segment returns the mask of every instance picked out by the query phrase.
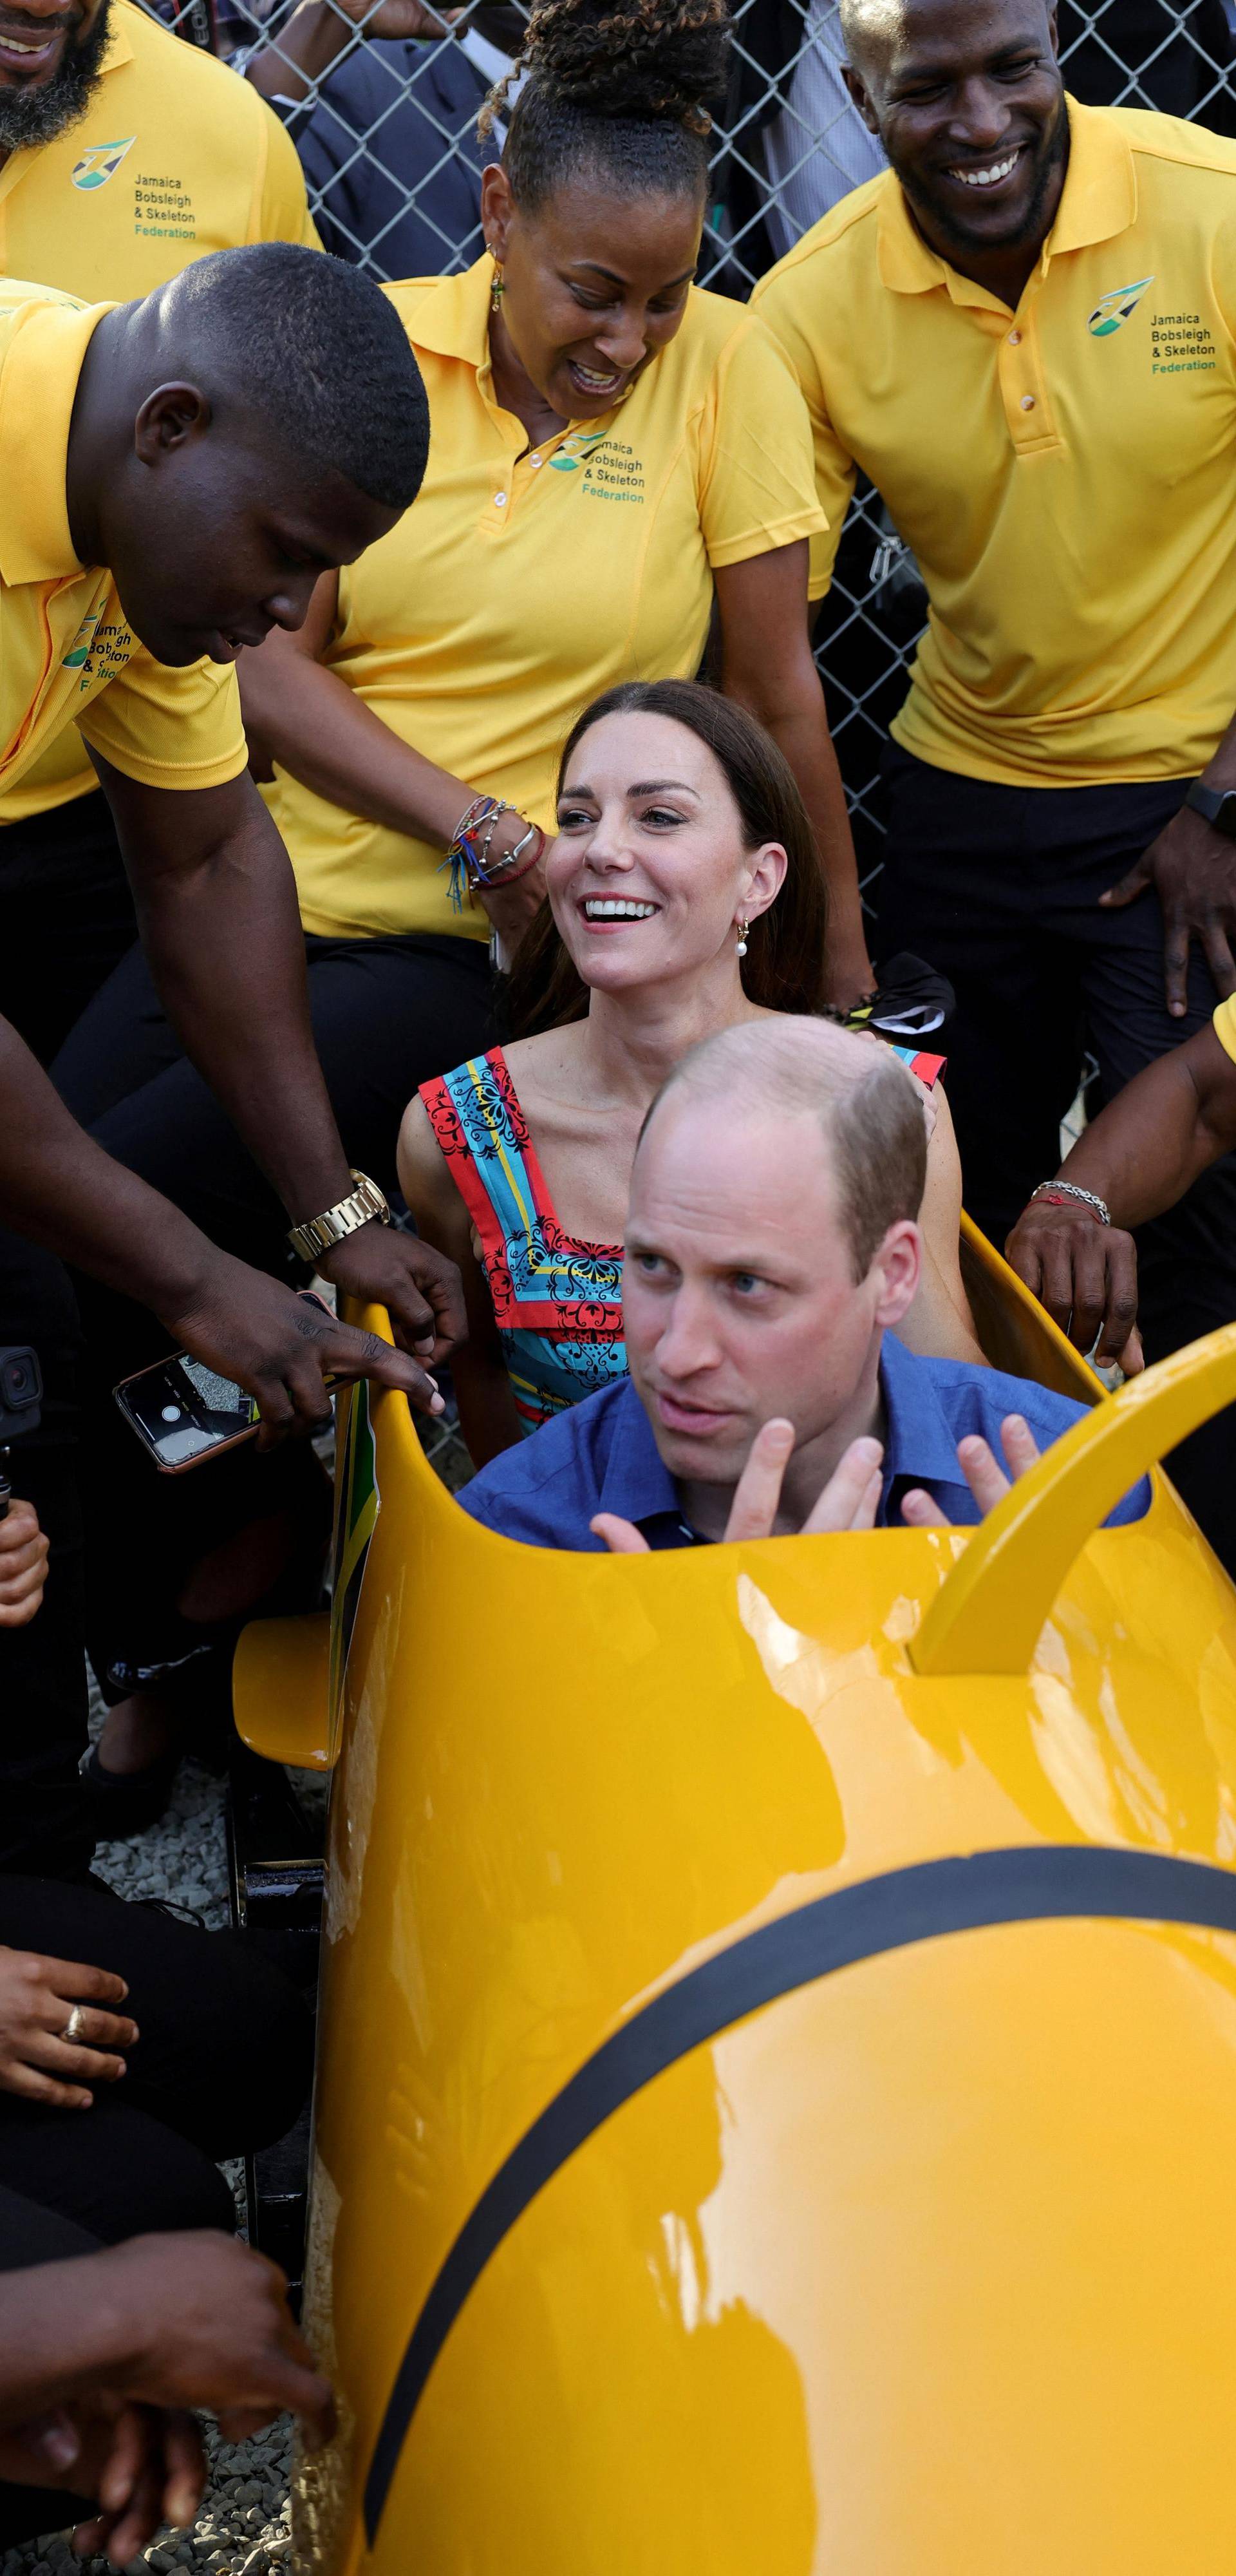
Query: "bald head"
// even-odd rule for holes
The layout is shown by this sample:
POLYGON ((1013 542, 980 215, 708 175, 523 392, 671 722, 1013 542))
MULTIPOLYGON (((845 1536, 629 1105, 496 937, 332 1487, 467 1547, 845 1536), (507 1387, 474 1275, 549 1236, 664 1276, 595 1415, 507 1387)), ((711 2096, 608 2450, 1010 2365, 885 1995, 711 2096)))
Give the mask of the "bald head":
POLYGON ((864 1278, 889 1228, 899 1221, 917 1219, 926 1179, 926 1132, 921 1101, 912 1078, 889 1048, 819 1020, 786 1016, 739 1025, 701 1043, 686 1055, 659 1091, 644 1122, 639 1151, 654 1150, 658 1122, 671 1116, 675 1104, 711 1107, 724 1127, 771 1115, 780 1123, 806 1117, 815 1123, 824 1141, 849 1246, 855 1280, 864 1278))
POLYGON ((839 0, 838 17, 848 59, 857 71, 863 72, 891 53, 905 24, 909 0, 839 0))
POLYGON ((1068 153, 1068 124, 1052 0, 840 0, 840 21, 849 59, 844 78, 858 112, 880 140, 907 197, 916 226, 939 254, 1014 307, 1058 207, 1068 153))

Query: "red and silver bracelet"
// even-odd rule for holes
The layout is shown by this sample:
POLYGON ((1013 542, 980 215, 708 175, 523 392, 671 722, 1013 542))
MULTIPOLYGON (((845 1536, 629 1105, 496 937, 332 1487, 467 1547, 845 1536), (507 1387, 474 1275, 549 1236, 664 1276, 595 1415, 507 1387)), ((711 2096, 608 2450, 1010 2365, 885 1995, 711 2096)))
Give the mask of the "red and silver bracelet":
POLYGON ((1041 1200, 1050 1205, 1066 1206, 1073 1202, 1083 1204, 1102 1227, 1110 1227, 1112 1222, 1109 1208, 1101 1197, 1077 1185, 1061 1180, 1039 1185, 1032 1194, 1032 1201, 1041 1200))

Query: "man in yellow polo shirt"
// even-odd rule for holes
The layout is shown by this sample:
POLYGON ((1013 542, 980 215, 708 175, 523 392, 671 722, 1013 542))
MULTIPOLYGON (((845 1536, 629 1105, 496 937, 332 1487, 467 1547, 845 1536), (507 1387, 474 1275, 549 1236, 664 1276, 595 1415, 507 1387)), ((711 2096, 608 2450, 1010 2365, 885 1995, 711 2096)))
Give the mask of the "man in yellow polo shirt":
MULTIPOLYGON (((251 89, 212 57, 177 39, 131 0, 6 0, 0 12, 0 275, 42 282, 89 301, 142 297, 208 252, 269 239, 317 245, 300 165, 283 126, 251 89)), ((0 946, 0 1005, 45 1063, 137 931, 109 812, 81 740, 69 730, 18 785, 0 794, 0 894, 7 932, 0 946)))
MULTIPOLYGON (((1091 1050, 1103 1099, 1206 1018, 1236 981, 1229 939, 1236 921, 1236 146, 1193 125, 1139 111, 1085 109, 1065 97, 1046 1, 842 0, 853 98, 884 146, 891 169, 840 203, 764 281, 754 300, 792 357, 812 413, 826 537, 813 541, 812 594, 822 596, 856 470, 868 473, 921 566, 931 610, 886 761, 890 822, 879 949, 917 951, 951 976, 958 998, 948 1074, 969 1209, 998 1243, 1058 1158, 1058 1127, 1091 1050)), ((1154 1357, 1236 1315, 1236 1168, 1222 1163, 1143 1242, 1143 1324, 1154 1357)), ((1236 1568, 1236 1503, 1225 1426, 1199 1435, 1176 1460, 1182 1489, 1236 1568)))
MULTIPOLYGON (((388 532, 420 485, 429 437, 423 386, 390 301, 356 270, 304 248, 271 244, 221 253, 136 305, 80 307, 43 289, 0 283, 0 781, 14 783, 75 718, 92 748, 126 853, 149 957, 189 1053, 223 1102, 295 1226, 314 1219, 316 1263, 352 1294, 391 1304, 405 1348, 435 1346, 435 1315, 462 1323, 451 1266, 377 1221, 384 1203, 349 1170, 313 1047, 294 883, 284 850, 249 777, 233 667, 240 647, 302 619, 316 579, 388 532)), ((424 1373, 380 1344, 313 1319, 282 1282, 245 1268, 81 1133, 16 1033, 0 1019, 0 1217, 155 1312, 167 1331, 255 1393, 272 1428, 323 1418, 325 1368, 372 1373, 426 1397, 424 1373)), ((65 1442, 73 1332, 61 1273, 14 1236, 0 1234, 0 1341, 41 1345, 53 1432, 47 1456, 23 1458, 23 1485, 53 1539, 52 1576, 38 1620, 0 1637, 0 1868, 77 1866, 73 1758, 85 1735, 80 1597, 58 1548, 73 1541, 65 1442)), ((123 1374, 127 1308, 118 1304, 113 1374, 123 1374)))

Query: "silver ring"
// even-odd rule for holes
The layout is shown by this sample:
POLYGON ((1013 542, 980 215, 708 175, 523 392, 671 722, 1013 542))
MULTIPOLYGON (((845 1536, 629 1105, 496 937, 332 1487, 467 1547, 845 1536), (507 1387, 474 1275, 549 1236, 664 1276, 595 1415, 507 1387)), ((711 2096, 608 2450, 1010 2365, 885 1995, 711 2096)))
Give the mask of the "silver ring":
POLYGON ((76 2043, 82 2039, 84 2028, 84 2016, 82 2008, 78 2003, 71 2008, 62 2036, 65 2041, 76 2043))

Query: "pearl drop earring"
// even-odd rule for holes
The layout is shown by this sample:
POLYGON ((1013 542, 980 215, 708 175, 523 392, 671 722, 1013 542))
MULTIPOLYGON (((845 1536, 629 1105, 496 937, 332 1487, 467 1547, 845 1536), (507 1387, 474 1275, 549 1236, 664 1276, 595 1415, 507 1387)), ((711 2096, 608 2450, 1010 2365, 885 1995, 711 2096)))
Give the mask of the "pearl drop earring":
POLYGON ((749 923, 744 919, 738 922, 737 954, 740 958, 746 955, 748 948, 748 937, 749 923))

